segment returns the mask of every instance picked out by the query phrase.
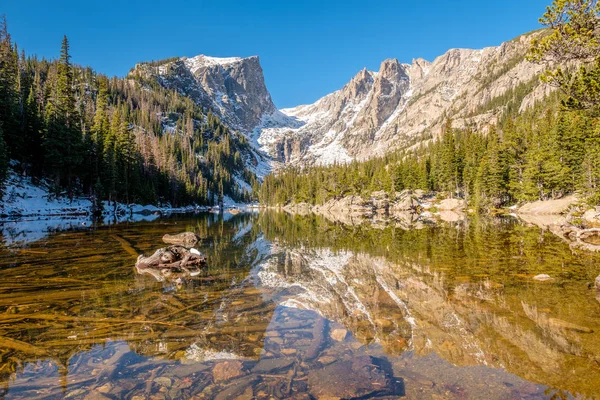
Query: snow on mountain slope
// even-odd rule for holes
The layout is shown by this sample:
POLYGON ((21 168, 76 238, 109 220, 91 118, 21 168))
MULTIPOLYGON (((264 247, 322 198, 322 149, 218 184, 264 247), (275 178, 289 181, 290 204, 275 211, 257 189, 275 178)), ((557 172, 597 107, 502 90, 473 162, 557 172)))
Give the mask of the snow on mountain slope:
POLYGON ((185 57, 160 63, 143 63, 136 66, 130 74, 154 79, 162 85, 188 96, 208 110, 216 114, 232 128, 246 135, 262 162, 256 167, 259 177, 284 164, 302 165, 344 163, 356 159, 367 159, 395 149, 407 148, 438 136, 446 119, 452 118, 456 127, 473 126, 484 131, 497 120, 503 105, 490 107, 492 100, 513 93, 512 101, 522 108, 527 108, 548 94, 549 89, 540 85, 537 78, 545 67, 526 62, 525 57, 534 33, 516 38, 497 47, 491 47, 480 50, 452 49, 432 62, 416 58, 411 64, 404 64, 395 59, 384 60, 378 72, 362 70, 341 89, 322 98, 313 104, 287 109, 277 110, 265 85, 263 73, 258 57, 240 58, 216 58, 202 55, 191 58, 185 57))
POLYGON ((452 118, 456 127, 473 125, 484 131, 497 120, 501 107, 489 108, 490 101, 518 88, 525 88, 526 97, 516 99, 522 108, 528 107, 548 93, 548 89, 541 87, 537 79, 544 67, 526 62, 525 57, 532 35, 525 35, 499 46, 479 50, 453 49, 431 62, 418 58, 410 64, 402 64, 394 59, 384 60, 378 73, 363 69, 343 88, 322 98, 313 104, 280 110, 285 117, 278 117, 279 124, 274 124, 270 118, 264 118, 251 135, 260 148, 280 163, 301 165, 343 163, 356 159, 365 159, 381 155, 391 150, 406 148, 439 134, 446 119, 452 118))
POLYGON ((271 114, 277 110, 265 85, 263 73, 258 57, 254 56, 246 58, 235 57, 227 58, 219 58, 200 55, 190 58, 184 57, 157 63, 139 63, 130 71, 129 75, 155 80, 164 87, 178 91, 181 95, 187 95, 198 104, 217 115, 232 128, 244 132, 250 131, 257 126, 265 114, 271 114))

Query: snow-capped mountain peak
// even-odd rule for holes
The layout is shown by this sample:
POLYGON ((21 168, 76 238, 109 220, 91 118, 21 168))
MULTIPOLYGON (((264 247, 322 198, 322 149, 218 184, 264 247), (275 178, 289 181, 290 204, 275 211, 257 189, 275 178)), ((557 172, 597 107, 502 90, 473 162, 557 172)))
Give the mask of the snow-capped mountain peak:
POLYGON ((131 73, 152 77, 165 87, 179 91, 218 116, 232 128, 246 135, 255 148, 270 156, 273 166, 288 163, 302 165, 340 163, 382 155, 388 151, 410 147, 439 134, 446 119, 451 117, 456 127, 470 125, 484 131, 497 120, 500 108, 488 108, 491 101, 524 84, 533 91, 518 99, 521 108, 529 106, 549 92, 534 82, 544 67, 527 63, 524 57, 531 41, 531 35, 525 35, 496 47, 491 47, 480 50, 452 49, 430 62, 418 57, 409 64, 391 58, 383 61, 378 71, 361 70, 342 88, 323 97, 314 103, 286 109, 277 110, 266 87, 258 56, 219 58, 202 55, 156 63, 139 64, 131 73))

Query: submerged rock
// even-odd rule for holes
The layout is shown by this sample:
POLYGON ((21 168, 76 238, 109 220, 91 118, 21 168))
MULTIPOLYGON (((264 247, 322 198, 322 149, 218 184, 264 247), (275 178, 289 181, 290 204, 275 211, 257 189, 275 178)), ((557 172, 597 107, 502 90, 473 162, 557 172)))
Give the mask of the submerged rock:
POLYGON ((239 361, 225 361, 219 363, 215 365, 212 371, 213 375, 213 378, 216 383, 223 381, 227 381, 238 376, 242 375, 243 367, 242 363, 239 361))
POLYGON ((351 360, 335 362, 319 369, 309 371, 308 380, 311 393, 315 398, 360 398, 374 396, 402 396, 404 392, 403 384, 394 377, 390 365, 384 360, 368 356, 361 356, 351 360))
POLYGON ((345 329, 333 329, 330 334, 331 338, 336 341, 341 342, 346 338, 348 331, 345 329))
POLYGON ((550 281, 555 279, 546 274, 540 274, 533 277, 533 279, 537 281, 550 281))
POLYGON ((165 234, 162 239, 165 243, 175 245, 179 245, 189 247, 196 245, 201 238, 193 232, 185 232, 175 235, 165 234))

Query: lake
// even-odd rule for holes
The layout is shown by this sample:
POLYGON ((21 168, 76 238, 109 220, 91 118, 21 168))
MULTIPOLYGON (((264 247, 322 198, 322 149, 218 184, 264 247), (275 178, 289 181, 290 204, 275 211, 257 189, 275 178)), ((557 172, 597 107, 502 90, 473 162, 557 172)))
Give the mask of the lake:
POLYGON ((230 215, 204 214, 163 218, 152 221, 83 227, 73 223, 70 229, 29 235, 27 240, 18 240, 18 229, 27 230, 28 221, 13 225, 0 254, 0 396, 7 399, 236 399, 390 399, 398 397, 432 399, 559 399, 600 397, 600 298, 591 284, 600 272, 600 255, 573 252, 568 245, 552 234, 509 217, 493 219, 473 217, 463 221, 436 224, 424 223, 407 230, 403 224, 351 225, 331 222, 319 216, 291 216, 281 212, 230 215), (163 246, 162 235, 193 231, 204 239, 195 247, 208 256, 208 267, 196 276, 138 273, 134 267, 138 253, 149 255, 163 246), (539 274, 548 274, 554 279, 540 283, 532 278, 539 274))

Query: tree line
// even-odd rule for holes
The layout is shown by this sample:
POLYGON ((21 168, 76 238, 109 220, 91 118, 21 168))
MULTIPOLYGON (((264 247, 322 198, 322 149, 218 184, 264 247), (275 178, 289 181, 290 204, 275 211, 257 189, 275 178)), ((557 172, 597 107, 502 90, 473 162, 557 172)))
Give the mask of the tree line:
POLYGON ((266 178, 259 193, 260 201, 270 205, 305 202, 311 204, 322 204, 328 200, 351 195, 369 197, 371 193, 382 190, 391 195, 405 189, 444 193, 449 196, 467 199, 472 206, 481 209, 497 208, 524 201, 554 199, 579 190, 591 202, 600 202, 600 133, 597 119, 581 111, 556 112, 557 104, 552 107, 546 103, 508 120, 501 126, 493 127, 485 134, 471 130, 453 130, 451 120, 437 139, 414 150, 398 152, 364 162, 303 169, 294 168, 266 178))
POLYGON ((10 162, 14 171, 48 182, 53 192, 70 196, 82 195, 104 200, 132 203, 169 203, 173 206, 193 204, 214 204, 225 196, 241 201, 252 201, 253 193, 241 189, 235 179, 241 179, 257 188, 258 182, 254 174, 244 166, 254 157, 244 137, 226 127, 220 120, 185 96, 135 77, 111 78, 72 63, 68 38, 64 36, 58 60, 47 60, 27 55, 11 40, 5 17, 0 20, 0 181, 6 180, 10 162))

